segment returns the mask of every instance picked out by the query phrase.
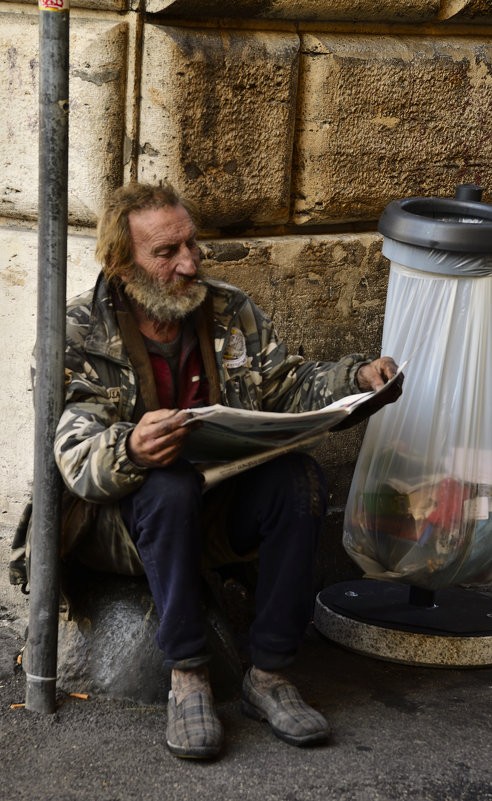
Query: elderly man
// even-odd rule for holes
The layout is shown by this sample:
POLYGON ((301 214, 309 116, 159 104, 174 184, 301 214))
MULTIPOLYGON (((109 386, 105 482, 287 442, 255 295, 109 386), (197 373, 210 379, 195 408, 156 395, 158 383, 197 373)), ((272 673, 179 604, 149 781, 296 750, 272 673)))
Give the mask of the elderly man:
POLYGON ((115 191, 100 220, 96 254, 103 268, 95 288, 68 303, 65 407, 56 433, 56 460, 66 485, 63 548, 94 568, 130 574, 146 573, 160 620, 156 640, 172 673, 168 710, 167 746, 179 757, 211 758, 219 753, 224 735, 213 701, 207 670, 208 655, 201 610, 200 585, 201 561, 207 550, 223 563, 259 556, 255 619, 250 632, 251 665, 242 687, 242 711, 255 719, 268 721, 275 734, 292 745, 305 745, 326 739, 329 727, 322 715, 308 706, 282 672, 292 662, 312 610, 312 578, 317 538, 325 512, 326 496, 322 473, 314 460, 303 454, 286 455, 222 483, 218 489, 203 494, 199 472, 182 454, 191 428, 183 425, 190 407, 215 403, 241 408, 285 412, 319 408, 349 393, 381 387, 397 370, 393 360, 349 356, 336 363, 315 362, 288 355, 265 314, 243 292, 227 284, 205 278, 201 271, 194 212, 169 184, 154 186, 131 183, 115 191))

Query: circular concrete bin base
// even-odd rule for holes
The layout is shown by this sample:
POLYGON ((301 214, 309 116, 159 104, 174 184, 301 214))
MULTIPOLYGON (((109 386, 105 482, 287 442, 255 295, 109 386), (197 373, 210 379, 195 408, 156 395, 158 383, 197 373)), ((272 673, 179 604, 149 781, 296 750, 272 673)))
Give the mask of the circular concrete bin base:
POLYGON ((459 668, 485 667, 492 665, 492 596, 469 590, 454 588, 436 591, 433 606, 425 607, 409 604, 409 586, 364 579, 336 584, 321 591, 316 598, 314 624, 318 631, 329 639, 351 650, 379 659, 412 665, 459 668))

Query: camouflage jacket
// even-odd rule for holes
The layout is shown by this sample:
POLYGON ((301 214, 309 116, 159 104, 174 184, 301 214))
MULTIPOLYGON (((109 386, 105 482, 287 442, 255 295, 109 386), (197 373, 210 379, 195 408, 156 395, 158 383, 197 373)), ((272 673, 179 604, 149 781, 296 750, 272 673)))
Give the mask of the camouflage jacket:
MULTIPOLYGON (((121 519, 118 500, 145 482, 147 470, 132 463, 126 452, 126 440, 144 411, 158 407, 152 371, 142 338, 129 311, 117 309, 105 279, 101 275, 94 289, 69 301, 67 310, 66 405, 58 426, 55 441, 56 460, 67 489, 64 498, 63 527, 63 553, 75 552, 83 562, 101 570, 130 574, 142 573, 141 561, 121 519)), ((210 401, 234 407, 285 412, 300 411, 319 408, 345 395, 358 391, 354 375, 367 357, 360 355, 348 356, 336 363, 308 361, 299 356, 288 355, 285 344, 279 340, 272 323, 244 292, 223 282, 208 280, 208 298, 194 317, 194 323, 210 388, 210 401)))

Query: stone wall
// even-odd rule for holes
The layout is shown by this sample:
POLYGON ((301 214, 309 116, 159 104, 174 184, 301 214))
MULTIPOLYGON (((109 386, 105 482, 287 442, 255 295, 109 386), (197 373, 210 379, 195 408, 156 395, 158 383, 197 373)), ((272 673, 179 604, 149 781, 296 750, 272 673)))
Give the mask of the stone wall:
MULTIPOLYGON (((492 2, 486 0, 152 0, 78 0, 71 9, 68 294, 88 288, 98 271, 93 259, 95 221, 108 191, 129 178, 152 181, 168 177, 201 206, 205 227, 201 249, 210 274, 243 286, 272 317, 293 351, 327 359, 358 350, 379 352, 388 268, 380 250, 377 220, 388 201, 409 195, 453 195, 456 183, 477 181, 485 188, 484 201, 492 195, 492 2)), ((35 329, 38 114, 38 33, 36 5, 0 0, 0 175, 0 278, 2 285, 1 333, 4 355, 0 363, 2 422, 0 437, 0 500, 3 522, 12 526, 28 491, 32 467, 32 418, 29 364, 35 329)), ((333 506, 343 505, 361 434, 361 430, 335 435, 320 453, 333 488, 333 506)))

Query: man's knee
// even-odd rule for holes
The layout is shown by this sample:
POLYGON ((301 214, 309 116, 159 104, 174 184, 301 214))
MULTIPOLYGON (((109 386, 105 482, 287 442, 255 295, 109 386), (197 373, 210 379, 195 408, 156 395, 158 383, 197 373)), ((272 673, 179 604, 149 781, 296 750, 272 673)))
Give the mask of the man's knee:
POLYGON ((272 468, 271 477, 271 490, 281 494, 293 507, 296 513, 300 516, 308 515, 315 517, 323 516, 326 512, 327 500, 327 490, 325 478, 320 466, 315 459, 305 453, 290 453, 280 457, 271 463, 272 468))
POLYGON ((199 507, 201 503, 202 488, 200 476, 190 463, 180 458, 172 465, 163 469, 157 468, 149 470, 145 482, 139 489, 122 499, 120 503, 124 518, 128 516, 131 509, 138 514, 138 510, 144 510, 148 513, 154 513, 160 509, 168 511, 178 508, 181 512, 186 509, 199 507))
POLYGON ((173 503, 183 504, 192 502, 201 497, 202 489, 200 474, 187 461, 180 459, 167 468, 158 469, 151 469, 144 485, 149 493, 158 498, 162 498, 164 503, 173 503))
POLYGON ((241 501, 246 495, 253 500, 253 506, 261 506, 260 517, 269 510, 277 516, 281 511, 298 517, 308 517, 319 518, 325 515, 327 503, 327 490, 324 475, 318 463, 311 457, 302 453, 288 453, 244 474, 238 489, 241 501))

